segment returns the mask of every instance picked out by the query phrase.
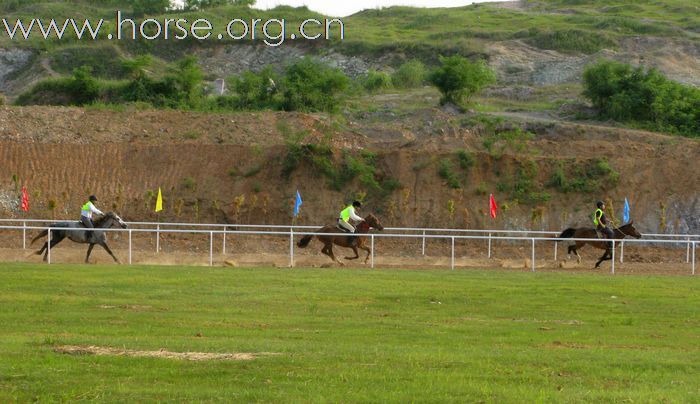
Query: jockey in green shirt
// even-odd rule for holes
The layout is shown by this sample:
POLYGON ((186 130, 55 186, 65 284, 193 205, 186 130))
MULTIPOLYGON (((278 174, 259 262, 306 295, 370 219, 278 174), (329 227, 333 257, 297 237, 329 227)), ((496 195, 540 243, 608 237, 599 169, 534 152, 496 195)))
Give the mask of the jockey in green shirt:
POLYGON ((597 207, 593 217, 593 221, 596 229, 604 234, 606 238, 610 239, 614 239, 614 232, 610 227, 610 223, 607 218, 604 211, 606 207, 603 201, 598 201, 596 205, 597 207))
POLYGON ((338 226, 342 229, 352 233, 356 232, 354 226, 350 223, 351 221, 357 223, 364 221, 364 219, 356 214, 356 209, 361 208, 362 204, 358 201, 354 201, 351 205, 347 206, 344 210, 341 211, 338 220, 338 226))

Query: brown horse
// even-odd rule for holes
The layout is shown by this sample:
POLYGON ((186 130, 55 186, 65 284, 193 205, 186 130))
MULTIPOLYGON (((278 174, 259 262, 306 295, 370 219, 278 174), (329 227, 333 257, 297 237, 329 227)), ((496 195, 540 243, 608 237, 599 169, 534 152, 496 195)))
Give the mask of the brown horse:
MULTIPOLYGON (((335 262, 341 265, 345 265, 336 258, 332 250, 333 244, 343 247, 354 249, 355 257, 345 257, 345 259, 351 260, 359 258, 358 248, 367 251, 366 264, 371 253, 371 249, 363 244, 365 237, 356 234, 367 234, 371 228, 375 228, 381 231, 383 227, 377 218, 370 213, 356 228, 356 233, 344 235, 331 235, 343 232, 337 225, 328 225, 314 232, 317 233, 332 233, 329 235, 320 235, 316 237, 325 245, 321 252, 329 256, 335 262)), ((300 248, 306 248, 315 235, 307 235, 300 240, 297 245, 300 248)))
MULTIPOLYGON (((576 241, 575 244, 568 247, 568 255, 572 253, 576 254, 578 263, 582 262, 577 250, 588 244, 596 248, 605 250, 605 252, 596 264, 594 268, 598 268, 603 261, 612 259, 612 243, 603 239, 599 239, 596 230, 592 228, 568 228, 561 233, 558 238, 590 238, 590 241, 576 241)), ((619 240, 629 236, 639 239, 643 236, 637 231, 632 222, 617 228, 613 229, 615 240, 619 240)))

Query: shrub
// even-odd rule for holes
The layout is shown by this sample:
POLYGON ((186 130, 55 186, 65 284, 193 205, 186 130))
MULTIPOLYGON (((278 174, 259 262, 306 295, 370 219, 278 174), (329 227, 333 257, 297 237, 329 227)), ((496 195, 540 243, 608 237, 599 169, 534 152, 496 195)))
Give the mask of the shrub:
POLYGON ((238 77, 235 77, 228 80, 230 88, 234 90, 237 96, 235 104, 237 109, 254 109, 277 108, 279 103, 277 98, 279 92, 277 87, 281 80, 271 67, 267 66, 261 71, 257 73, 251 71, 245 72, 238 77))
POLYGON ((286 68, 285 72, 282 108, 288 111, 298 111, 313 112, 317 111, 336 112, 341 102, 340 96, 348 87, 349 79, 340 69, 330 68, 310 58, 304 58, 286 68))
POLYGON ((422 86, 426 82, 427 72, 423 63, 417 60, 412 60, 401 65, 392 76, 391 80, 394 87, 401 88, 414 88, 422 86))
POLYGON ((458 55, 449 57, 441 57, 440 60, 442 65, 430 74, 430 82, 437 87, 443 95, 441 101, 441 105, 450 102, 457 105, 461 105, 473 95, 496 80, 494 72, 489 68, 483 60, 475 62, 471 62, 463 57, 458 55))
POLYGON ((374 70, 369 70, 363 80, 363 86, 367 91, 374 92, 391 88, 392 84, 392 80, 388 73, 374 70))
POLYGON ((459 181, 453 170, 453 163, 448 159, 443 159, 439 161, 438 171, 438 175, 445 180, 450 188, 457 189, 461 188, 459 181))
POLYGON ((700 137, 700 89, 674 82, 669 80, 654 69, 645 70, 641 67, 635 68, 629 65, 611 61, 603 61, 585 68, 583 77, 584 85, 583 95, 589 99, 598 110, 601 117, 624 122, 638 123, 651 129, 667 131, 691 137, 700 137))

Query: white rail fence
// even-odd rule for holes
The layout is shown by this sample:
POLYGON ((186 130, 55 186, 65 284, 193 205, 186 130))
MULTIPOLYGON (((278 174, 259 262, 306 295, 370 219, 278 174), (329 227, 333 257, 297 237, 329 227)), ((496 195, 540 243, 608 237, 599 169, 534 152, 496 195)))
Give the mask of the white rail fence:
MULTIPOLYGON (((156 233, 156 252, 160 252, 160 234, 169 232, 170 228, 185 228, 204 229, 205 232, 210 231, 223 235, 223 254, 226 254, 227 235, 232 234, 232 230, 243 229, 271 229, 277 231, 296 232, 317 229, 323 226, 301 225, 281 225, 229 224, 168 223, 158 222, 126 222, 129 226, 148 230, 156 233)), ((512 240, 533 237, 529 235, 537 235, 541 237, 548 236, 550 240, 557 236, 561 232, 549 231, 521 230, 496 230, 420 228, 384 227, 385 232, 401 232, 414 238, 416 234, 421 236, 421 255, 426 256, 426 245, 430 235, 446 236, 450 234, 482 235, 487 242, 487 252, 488 258, 492 258, 492 243, 498 236, 511 234, 518 235, 512 240)), ((651 244, 658 242, 668 246, 667 241, 672 239, 677 247, 686 246, 686 263, 690 263, 692 242, 700 240, 700 234, 671 234, 643 233, 644 240, 651 244)), ((26 248, 26 239, 27 223, 38 224, 57 222, 41 219, 0 219, 0 223, 22 223, 23 231, 23 248, 26 248)), ((624 262, 624 244, 629 242, 629 240, 618 241, 621 245, 620 262, 624 262)), ((555 261, 557 256, 557 244, 555 243, 554 251, 555 261)))
MULTIPOLYGON (((551 232, 499 231, 466 230, 466 232, 489 233, 488 235, 462 235, 426 234, 425 231, 439 231, 435 229, 418 229, 422 234, 371 233, 364 236, 370 239, 370 267, 375 269, 375 258, 374 247, 376 238, 422 239, 423 251, 424 255, 425 240, 430 239, 450 240, 450 269, 455 270, 455 240, 481 240, 488 241, 488 255, 490 259, 492 242, 497 240, 522 242, 529 241, 531 245, 531 271, 536 272, 536 242, 553 243, 554 260, 557 261, 558 247, 558 241, 570 242, 575 241, 591 241, 591 239, 524 236, 495 236, 491 233, 539 233, 552 234, 551 232)), ((132 243, 133 233, 155 233, 158 241, 156 248, 159 252, 159 245, 160 233, 187 234, 209 234, 209 265, 214 266, 214 235, 221 235, 224 241, 222 254, 226 254, 226 235, 249 235, 289 237, 289 251, 290 267, 294 267, 295 251, 294 236, 318 235, 348 236, 348 233, 318 233, 307 231, 294 231, 299 226, 275 226, 281 230, 258 231, 252 230, 229 230, 230 225, 221 225, 222 230, 170 229, 156 228, 100 229, 95 231, 128 233, 128 263, 132 264, 133 252, 132 243)), ((687 261, 691 268, 691 274, 695 276, 696 260, 696 246, 700 241, 697 236, 675 235, 679 237, 686 237, 686 240, 652 239, 642 239, 610 240, 612 247, 611 273, 615 274, 616 248, 619 244, 621 250, 619 262, 623 262, 624 244, 660 244, 670 246, 679 242, 688 243, 688 252, 687 261)), ((68 229, 64 227, 29 226, 25 223, 21 226, 0 226, 0 230, 22 230, 24 239, 23 248, 26 248, 26 230, 49 230, 47 238, 48 245, 47 260, 51 264, 51 231, 85 231, 85 229, 68 229)), ((238 225, 235 227, 269 228, 274 226, 238 225)), ((305 230, 312 226, 303 226, 305 230)))

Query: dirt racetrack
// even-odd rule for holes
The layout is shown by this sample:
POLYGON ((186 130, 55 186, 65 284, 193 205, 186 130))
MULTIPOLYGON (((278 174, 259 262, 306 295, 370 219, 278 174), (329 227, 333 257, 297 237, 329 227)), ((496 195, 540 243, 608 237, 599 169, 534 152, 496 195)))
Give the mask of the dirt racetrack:
MULTIPOLYGON (((133 235, 131 263, 143 265, 177 265, 208 266, 210 262, 210 241, 213 248, 211 259, 214 266, 247 267, 267 267, 290 268, 289 237, 249 236, 227 236, 225 251, 222 235, 215 235, 211 241, 209 234, 183 235, 161 234, 160 252, 156 253, 155 235, 133 235)), ((488 258, 487 240, 457 240, 455 244, 455 269, 482 269, 531 271, 531 241, 492 241, 492 258, 488 258)), ((375 268, 424 269, 451 269, 451 246, 449 240, 427 240, 425 257, 421 253, 421 239, 409 240, 393 240, 376 238, 374 260, 375 268)), ((688 251, 685 243, 663 246, 625 245, 624 262, 619 262, 619 247, 615 269, 617 274, 668 275, 691 275, 692 264, 686 261, 688 251)), ((536 248, 536 271, 585 272, 611 274, 610 261, 605 261, 597 271, 593 265, 603 252, 587 246, 580 251, 584 260, 579 264, 574 257, 568 258, 566 254, 567 243, 558 243, 556 261, 553 242, 538 242, 536 248)), ((13 237, 6 233, 0 239, 7 248, 0 248, 0 262, 17 262, 40 263, 42 258, 32 253, 42 245, 38 242, 31 247, 27 239, 27 249, 22 248, 21 234, 13 237)), ((298 268, 325 267, 338 267, 328 257, 320 253, 321 243, 313 240, 308 248, 302 249, 294 246, 294 266, 298 268)), ((87 246, 65 241, 52 250, 52 263, 83 263, 87 246)), ((128 238, 124 236, 111 236, 109 244, 122 264, 129 263, 128 238)), ((347 261, 346 256, 352 254, 352 250, 335 247, 334 251, 348 269, 371 267, 370 262, 364 264, 365 252, 360 251, 360 259, 347 261)), ((113 260, 101 247, 96 246, 89 261, 94 264, 112 264, 113 260)), ((692 261, 692 249, 689 254, 692 261)))

